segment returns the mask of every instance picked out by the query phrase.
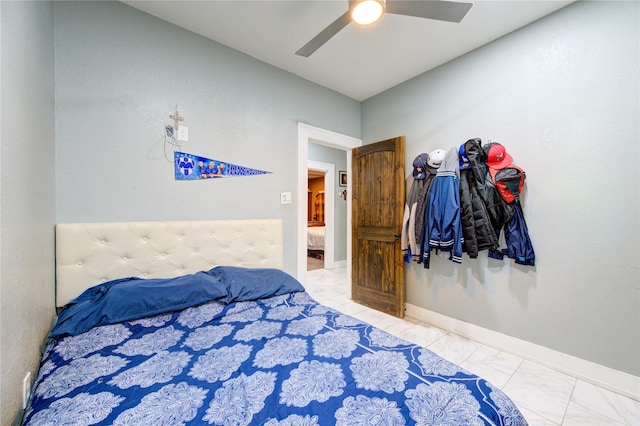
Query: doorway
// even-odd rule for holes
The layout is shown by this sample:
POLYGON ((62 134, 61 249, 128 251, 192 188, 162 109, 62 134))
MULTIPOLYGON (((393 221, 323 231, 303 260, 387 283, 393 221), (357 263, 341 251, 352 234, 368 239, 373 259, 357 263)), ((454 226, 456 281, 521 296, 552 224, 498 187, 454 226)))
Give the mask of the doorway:
POLYGON ((308 267, 310 250, 323 263, 322 268, 333 269, 335 264, 334 236, 335 228, 335 202, 334 197, 335 165, 333 164, 309 160, 307 172, 309 189, 307 207, 307 263, 308 267), (312 181, 321 181, 314 185, 312 181))
MULTIPOLYGON (((351 172, 351 150, 362 145, 362 140, 301 123, 298 123, 298 156, 297 160, 298 174, 298 191, 297 214, 298 218, 297 237, 297 279, 302 283, 306 283, 307 269, 306 255, 307 251, 307 191, 308 152, 309 142, 344 150, 347 160, 347 177, 351 172)), ((347 205, 347 276, 350 283, 351 277, 351 212, 350 181, 347 179, 347 195, 346 199, 347 205)))

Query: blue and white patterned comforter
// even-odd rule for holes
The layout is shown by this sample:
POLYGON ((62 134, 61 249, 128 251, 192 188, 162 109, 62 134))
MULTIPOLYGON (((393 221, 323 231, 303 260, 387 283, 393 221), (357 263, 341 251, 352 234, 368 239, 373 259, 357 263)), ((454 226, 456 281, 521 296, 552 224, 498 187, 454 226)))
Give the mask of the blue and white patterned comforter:
POLYGON ((212 302, 173 313, 96 327, 84 333, 55 340, 46 348, 31 402, 23 418, 26 425, 66 424, 151 425, 213 424, 218 425, 452 425, 526 425, 526 421, 511 400, 500 390, 484 380, 441 358, 427 349, 408 343, 372 326, 319 304, 304 291, 257 300, 226 304, 212 302))

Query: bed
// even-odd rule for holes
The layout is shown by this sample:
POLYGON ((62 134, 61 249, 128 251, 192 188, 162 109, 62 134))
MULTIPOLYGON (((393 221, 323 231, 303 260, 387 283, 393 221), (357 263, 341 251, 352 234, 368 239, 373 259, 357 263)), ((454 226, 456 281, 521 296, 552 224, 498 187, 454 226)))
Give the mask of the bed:
POLYGON ((324 250, 325 240, 325 227, 324 222, 308 222, 307 233, 307 250, 324 250))
POLYGON ((281 220, 158 222, 57 225, 56 245, 57 303, 61 310, 44 352, 32 396, 23 418, 24 425, 60 424, 149 425, 208 424, 221 425, 448 425, 527 425, 514 403, 497 387, 428 351, 315 301, 294 278, 283 271, 282 228, 281 220))

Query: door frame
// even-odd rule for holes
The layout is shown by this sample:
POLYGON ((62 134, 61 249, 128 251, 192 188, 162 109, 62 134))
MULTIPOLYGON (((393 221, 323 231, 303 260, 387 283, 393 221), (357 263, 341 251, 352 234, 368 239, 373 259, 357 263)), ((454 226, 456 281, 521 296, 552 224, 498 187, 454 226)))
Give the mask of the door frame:
POLYGON ((325 223, 324 266, 325 269, 335 269, 335 263, 334 235, 335 229, 335 191, 334 187, 335 183, 335 165, 333 164, 308 160, 308 169, 324 172, 324 179, 325 203, 324 207, 325 223))
MULTIPOLYGON (((298 152, 297 163, 298 173, 297 192, 298 196, 297 209, 298 224, 297 229, 297 270, 296 277, 302 284, 306 284, 307 270, 306 252, 307 244, 307 219, 306 215, 307 203, 306 195, 307 189, 308 146, 309 142, 344 150, 347 160, 347 177, 351 174, 352 161, 351 154, 352 149, 362 145, 362 140, 299 122, 298 127, 298 152)), ((348 178, 347 183, 347 275, 348 283, 351 283, 351 259, 352 255, 351 234, 352 224, 351 183, 348 178)), ((348 289, 349 298, 351 291, 349 284, 348 289)))

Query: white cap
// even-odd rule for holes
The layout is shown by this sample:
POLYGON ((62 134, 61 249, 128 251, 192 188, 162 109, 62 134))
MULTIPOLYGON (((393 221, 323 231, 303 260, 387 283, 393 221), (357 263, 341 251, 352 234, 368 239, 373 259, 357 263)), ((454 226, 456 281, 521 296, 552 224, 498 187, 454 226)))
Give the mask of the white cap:
POLYGON ((442 149, 437 149, 429 153, 429 158, 427 162, 428 165, 433 168, 438 169, 441 165, 444 160, 446 155, 446 151, 442 149))

